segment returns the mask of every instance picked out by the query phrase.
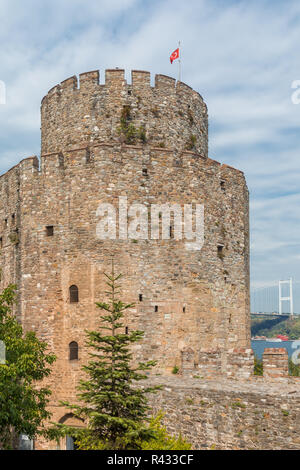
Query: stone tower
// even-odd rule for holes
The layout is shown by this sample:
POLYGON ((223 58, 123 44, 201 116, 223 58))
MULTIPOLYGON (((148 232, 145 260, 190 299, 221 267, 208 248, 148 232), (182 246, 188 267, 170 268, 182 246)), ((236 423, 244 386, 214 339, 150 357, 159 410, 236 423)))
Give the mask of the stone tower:
POLYGON ((156 75, 154 87, 150 83, 150 73, 143 71, 132 71, 131 85, 125 81, 123 69, 105 71, 105 84, 99 84, 99 71, 80 74, 79 85, 76 77, 69 78, 49 91, 43 99, 41 108, 42 152, 40 162, 37 157, 26 158, 1 177, 1 235, 3 276, 2 286, 14 281, 18 286, 19 301, 17 313, 25 328, 36 330, 58 357, 51 379, 54 401, 73 397, 80 368, 86 357, 84 331, 99 325, 99 312, 94 303, 105 298, 105 281, 103 273, 110 271, 111 257, 115 259, 116 270, 124 274, 122 300, 136 303, 125 319, 127 329, 137 328, 146 332, 143 343, 136 346, 135 354, 138 359, 157 360, 160 371, 169 373, 175 365, 180 366, 182 351, 190 347, 196 365, 203 351, 217 350, 225 353, 237 347, 250 347, 248 190, 242 172, 208 158, 208 137, 207 108, 201 96, 185 84, 163 75, 156 75), (138 203, 150 208, 152 204, 204 205, 204 243, 201 250, 188 250, 184 239, 178 240, 172 237, 172 216, 170 220, 170 239, 101 239, 97 236, 98 208, 101 203, 118 207, 120 197, 127 198, 127 205, 138 203), (70 358, 70 343, 78 343, 79 360, 70 358))

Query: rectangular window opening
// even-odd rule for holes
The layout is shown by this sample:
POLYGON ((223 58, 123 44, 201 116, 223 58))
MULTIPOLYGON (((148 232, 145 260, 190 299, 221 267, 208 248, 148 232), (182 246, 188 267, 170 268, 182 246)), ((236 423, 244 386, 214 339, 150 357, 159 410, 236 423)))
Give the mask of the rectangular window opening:
POLYGON ((46 229, 46 234, 49 238, 50 237, 54 235, 54 226, 47 226, 46 229))
POLYGON ((221 180, 220 184, 221 190, 225 191, 226 190, 225 181, 223 180, 221 180))
POLYGON ((223 260, 224 258, 224 245, 218 245, 217 250, 218 257, 223 260))
POLYGON ((143 295, 140 294, 139 297, 139 301, 142 302, 143 300, 143 295))
POLYGON ((158 312, 158 306, 155 306, 155 312, 158 312))

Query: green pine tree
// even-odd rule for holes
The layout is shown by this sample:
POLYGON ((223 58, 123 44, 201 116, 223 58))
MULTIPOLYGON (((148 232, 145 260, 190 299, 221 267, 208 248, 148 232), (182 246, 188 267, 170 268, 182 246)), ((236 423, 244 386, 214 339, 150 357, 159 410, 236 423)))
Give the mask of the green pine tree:
POLYGON ((4 343, 6 351, 5 362, 0 364, 0 449, 11 449, 18 446, 18 436, 23 433, 33 440, 36 436, 45 434, 44 421, 50 418, 50 414, 46 409, 51 392, 48 388, 37 386, 39 382, 50 374, 51 370, 50 365, 55 361, 55 356, 46 353, 47 344, 39 340, 33 331, 24 334, 22 328, 11 311, 15 302, 15 286, 9 285, 0 295, 0 340, 4 343))
POLYGON ((119 292, 117 283, 122 275, 115 276, 113 266, 111 276, 105 274, 110 291, 105 293, 110 297, 109 303, 100 302, 95 304, 106 313, 101 318, 102 322, 100 331, 87 331, 87 346, 93 350, 89 354, 91 359, 83 369, 88 376, 87 380, 80 380, 78 399, 81 404, 73 405, 68 402, 61 403, 71 409, 75 416, 85 421, 86 427, 81 429, 69 427, 65 425, 57 425, 50 432, 50 436, 57 438, 58 434, 63 435, 72 435, 75 439, 77 448, 86 450, 93 449, 105 449, 114 450, 137 449, 141 448, 141 442, 145 442, 155 439, 155 430, 149 427, 148 413, 149 409, 147 395, 156 391, 159 387, 139 387, 138 382, 147 378, 145 371, 149 370, 156 364, 153 360, 133 366, 130 345, 142 339, 144 333, 138 330, 125 334, 125 328, 122 321, 126 309, 133 307, 133 304, 126 304, 116 298, 119 292))

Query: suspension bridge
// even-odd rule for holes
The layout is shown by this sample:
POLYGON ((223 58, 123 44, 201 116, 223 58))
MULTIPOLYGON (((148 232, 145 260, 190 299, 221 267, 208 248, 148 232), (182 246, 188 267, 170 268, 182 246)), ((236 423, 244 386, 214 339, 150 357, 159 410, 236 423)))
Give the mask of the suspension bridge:
POLYGON ((251 315, 260 316, 288 317, 300 314, 300 281, 295 281, 291 279, 274 282, 273 285, 251 289, 251 315))

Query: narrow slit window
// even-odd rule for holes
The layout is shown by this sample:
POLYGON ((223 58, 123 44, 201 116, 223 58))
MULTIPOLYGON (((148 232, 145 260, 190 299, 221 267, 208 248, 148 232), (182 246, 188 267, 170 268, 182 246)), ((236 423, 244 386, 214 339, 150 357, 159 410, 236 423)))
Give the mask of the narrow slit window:
POLYGON ((129 329, 127 326, 125 329, 125 334, 128 335, 129 333, 129 329))
POLYGON ((70 304, 71 303, 78 303, 79 301, 79 294, 78 287, 76 285, 72 285, 69 289, 70 304))
POLYGON ((225 181, 223 180, 221 180, 220 185, 222 191, 225 191, 226 190, 225 181))
POLYGON ((79 356, 79 350, 78 343, 76 342, 71 342, 69 345, 69 359, 70 361, 74 360, 78 360, 79 356))
POLYGON ((46 229, 46 234, 48 237, 52 237, 54 234, 54 226, 47 226, 46 229))
POLYGON ((4 247, 3 246, 3 239, 1 236, 0 241, 0 248, 4 247))
POLYGON ((12 214, 12 223, 14 226, 15 222, 15 214, 12 214))
POLYGON ((8 225, 8 219, 5 219, 4 222, 4 226, 7 227, 8 225))
POLYGON ((218 245, 217 250, 218 257, 223 260, 224 258, 224 246, 222 245, 218 245))
POLYGON ((158 306, 155 306, 155 312, 158 312, 158 306))
POLYGON ((183 313, 187 312, 186 311, 186 307, 184 305, 183 309, 183 313))
POLYGON ((143 300, 143 296, 141 293, 139 296, 139 301, 142 302, 143 300))

